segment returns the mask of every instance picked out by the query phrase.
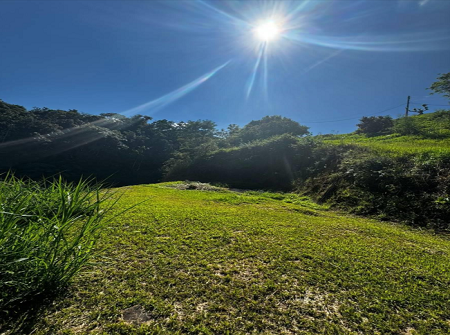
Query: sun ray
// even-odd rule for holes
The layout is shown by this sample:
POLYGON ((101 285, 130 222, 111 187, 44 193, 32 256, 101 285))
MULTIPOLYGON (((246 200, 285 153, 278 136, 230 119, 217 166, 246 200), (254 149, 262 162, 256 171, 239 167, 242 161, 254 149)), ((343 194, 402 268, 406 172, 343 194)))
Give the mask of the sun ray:
POLYGON ((313 69, 318 66, 335 57, 345 51, 344 49, 338 49, 326 57, 316 62, 307 68, 303 71, 303 74, 305 74, 313 69))
MULTIPOLYGON (((99 126, 114 129, 119 129, 125 125, 115 124, 113 120, 105 119, 101 119, 83 125, 65 129, 61 131, 42 135, 43 137, 56 142, 55 143, 60 145, 52 151, 44 156, 56 155, 61 153, 90 143, 105 137, 106 134, 91 132, 91 127, 99 126), (70 145, 68 145, 61 140, 66 140, 70 139, 70 145)), ((121 113, 116 113, 130 116, 153 108, 153 112, 179 99, 193 90, 209 79, 231 62, 230 60, 220 66, 196 79, 188 84, 181 87, 159 98, 142 105, 133 108, 121 113)), ((22 151, 26 148, 30 148, 39 143, 37 136, 32 136, 24 139, 0 143, 0 149, 6 149, 11 150, 20 146, 22 151)))
POLYGON ((99 120, 95 121, 85 124, 82 126, 77 126, 65 129, 55 132, 36 136, 32 136, 18 140, 9 141, 0 143, 0 149, 10 149, 16 147, 22 147, 30 144, 34 144, 38 142, 38 137, 45 138, 53 138, 62 139, 71 136, 73 133, 78 132, 82 129, 86 127, 93 126, 100 126, 104 127, 108 124, 105 124, 109 122, 103 119, 99 120))
POLYGON ((121 113, 125 115, 131 115, 141 113, 147 110, 146 114, 153 113, 170 104, 174 102, 191 92, 209 79, 226 66, 231 62, 231 59, 220 66, 189 83, 169 93, 158 98, 127 110, 121 113))
POLYGON ((249 27, 250 25, 245 21, 227 13, 221 10, 210 4, 205 1, 201 0, 196 0, 196 3, 201 5, 217 13, 230 20, 234 23, 238 23, 237 24, 249 27))
POLYGON ((267 44, 263 53, 263 86, 264 96, 267 101, 268 99, 268 59, 267 44))
POLYGON ((435 34, 409 34, 397 35, 395 39, 390 36, 384 36, 380 35, 374 36, 350 36, 340 37, 321 35, 314 35, 292 31, 283 36, 292 42, 296 42, 304 45, 309 44, 328 48, 348 50, 382 52, 402 52, 415 51, 432 50, 449 49, 448 44, 436 43, 450 40, 450 36, 435 36, 435 34))
POLYGON ((286 20, 290 20, 296 16, 297 14, 303 10, 309 5, 310 1, 311 0, 306 0, 299 2, 299 4, 292 10, 290 12, 286 17, 286 20))
POLYGON ((265 49, 266 43, 261 43, 260 48, 256 62, 251 75, 248 82, 247 83, 247 89, 246 98, 248 99, 252 90, 256 76, 262 57, 263 54, 265 49))

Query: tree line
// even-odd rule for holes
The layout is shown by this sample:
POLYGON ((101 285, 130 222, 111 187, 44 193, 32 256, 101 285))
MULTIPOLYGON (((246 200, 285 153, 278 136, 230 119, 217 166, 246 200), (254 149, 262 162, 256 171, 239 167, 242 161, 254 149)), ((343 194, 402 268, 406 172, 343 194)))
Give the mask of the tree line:
POLYGON ((76 110, 57 110, 46 108, 35 108, 28 110, 21 106, 10 104, 0 100, 0 171, 13 170, 18 175, 35 179, 60 174, 69 180, 76 180, 83 176, 93 176, 100 180, 106 180, 116 185, 150 183, 163 180, 165 175, 173 175, 177 168, 209 152, 234 147, 284 134, 300 137, 309 134, 308 128, 290 119, 279 116, 266 116, 260 120, 252 121, 243 127, 233 124, 226 129, 218 129, 215 123, 209 120, 178 122, 166 120, 152 120, 150 116, 140 115, 128 117, 118 114, 108 113, 93 115, 81 113, 76 110))

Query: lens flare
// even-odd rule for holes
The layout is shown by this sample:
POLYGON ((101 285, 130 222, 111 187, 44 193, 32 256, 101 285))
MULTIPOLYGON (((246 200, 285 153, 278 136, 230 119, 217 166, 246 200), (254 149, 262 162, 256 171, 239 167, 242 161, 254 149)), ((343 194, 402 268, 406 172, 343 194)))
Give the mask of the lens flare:
POLYGON ((225 67, 232 61, 230 60, 225 63, 209 72, 205 74, 193 81, 163 96, 138 106, 130 109, 121 113, 122 114, 127 116, 145 112, 146 116, 151 112, 153 113, 169 104, 174 102, 178 100, 195 89, 208 80, 225 67))
POLYGON ((247 83, 246 88, 247 86, 247 91, 246 95, 247 99, 248 99, 252 90, 255 80, 258 70, 260 63, 262 58, 265 53, 265 49, 266 49, 264 44, 262 44, 259 51, 258 56, 251 75, 247 83))

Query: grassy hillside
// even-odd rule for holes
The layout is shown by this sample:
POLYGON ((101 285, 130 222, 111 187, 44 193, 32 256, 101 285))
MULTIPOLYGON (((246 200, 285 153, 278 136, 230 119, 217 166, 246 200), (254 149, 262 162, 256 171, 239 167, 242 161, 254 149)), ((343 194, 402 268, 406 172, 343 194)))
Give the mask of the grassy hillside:
POLYGON ((310 334, 450 334, 450 241, 444 236, 438 236, 397 225, 340 214, 310 202, 306 198, 287 194, 195 190, 196 186, 168 183, 121 188, 124 194, 119 203, 118 211, 144 200, 149 200, 125 213, 106 228, 98 244, 99 254, 92 266, 79 274, 68 295, 47 309, 29 329, 34 334, 164 334, 170 333, 211 334, 310 334))
POLYGON ((408 155, 423 155, 427 156, 432 155, 436 157, 450 157, 450 111, 441 110, 433 113, 418 115, 414 115, 407 118, 400 118, 393 121, 393 128, 385 130, 383 134, 368 136, 356 133, 337 135, 332 135, 318 136, 328 143, 337 145, 350 144, 368 147, 382 154, 387 154, 395 156, 408 155))
POLYGON ((194 180, 248 189, 295 192, 310 196, 315 200, 353 213, 440 230, 450 230, 450 111, 441 110, 436 112, 396 119, 388 117, 362 117, 356 133, 343 135, 309 136, 308 128, 290 119, 275 115, 252 121, 243 127, 232 124, 225 130, 216 128, 215 122, 207 120, 176 122, 165 120, 152 121, 148 116, 137 115, 129 118, 109 113, 98 115, 83 114, 76 111, 53 110, 46 108, 34 108, 28 111, 23 107, 0 101, 0 172, 13 171, 16 176, 38 180, 43 176, 51 177, 61 175, 66 181, 77 181, 83 176, 90 176, 98 181, 106 179, 110 185, 118 186, 180 180, 194 180))
POLYGON ((419 136, 403 136, 399 134, 394 134, 372 137, 368 137, 358 134, 343 134, 323 138, 325 143, 337 145, 356 145, 366 147, 376 151, 382 154, 386 154, 394 156, 417 155, 431 155, 437 157, 450 157, 450 138, 442 139, 433 139, 423 138, 419 136))
POLYGON ((303 138, 285 135, 254 142, 236 147, 207 152, 190 159, 180 160, 166 174, 166 180, 194 180, 227 184, 231 187, 254 189, 266 189, 278 191, 294 191, 311 196, 317 201, 354 213, 374 217, 385 220, 393 220, 438 230, 450 230, 450 138, 447 133, 450 129, 450 112, 443 111, 429 114, 393 120, 393 128, 387 129, 392 133, 378 136, 365 134, 327 135, 303 138))
POLYGON ((369 127, 361 128, 356 132, 351 134, 319 136, 324 146, 329 148, 316 156, 324 162, 322 170, 317 168, 309 179, 301 181, 299 190, 305 191, 316 199, 355 213, 375 216, 382 219, 402 221, 418 226, 425 226, 441 229, 450 229, 450 204, 450 111, 440 111, 433 113, 392 120, 392 127, 383 131, 384 134, 360 133, 369 127))

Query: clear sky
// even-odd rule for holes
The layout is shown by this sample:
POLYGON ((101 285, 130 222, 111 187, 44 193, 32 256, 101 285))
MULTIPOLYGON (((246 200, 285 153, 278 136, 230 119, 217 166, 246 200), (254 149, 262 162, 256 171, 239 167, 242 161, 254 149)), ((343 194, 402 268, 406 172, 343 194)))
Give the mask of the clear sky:
POLYGON ((440 73, 450 72, 450 0, 318 1, 195 1, 4 1, 0 2, 0 99, 29 108, 33 106, 77 110, 88 113, 117 113, 150 115, 156 119, 183 120, 211 119, 223 128, 232 123, 243 124, 266 115, 284 115, 310 127, 313 134, 334 132, 345 133, 354 130, 359 117, 373 115, 397 115, 403 114, 407 96, 412 95, 411 101, 419 104, 430 103, 430 111, 449 104, 447 100, 426 90, 440 73), (277 30, 264 36, 267 25, 277 30))

